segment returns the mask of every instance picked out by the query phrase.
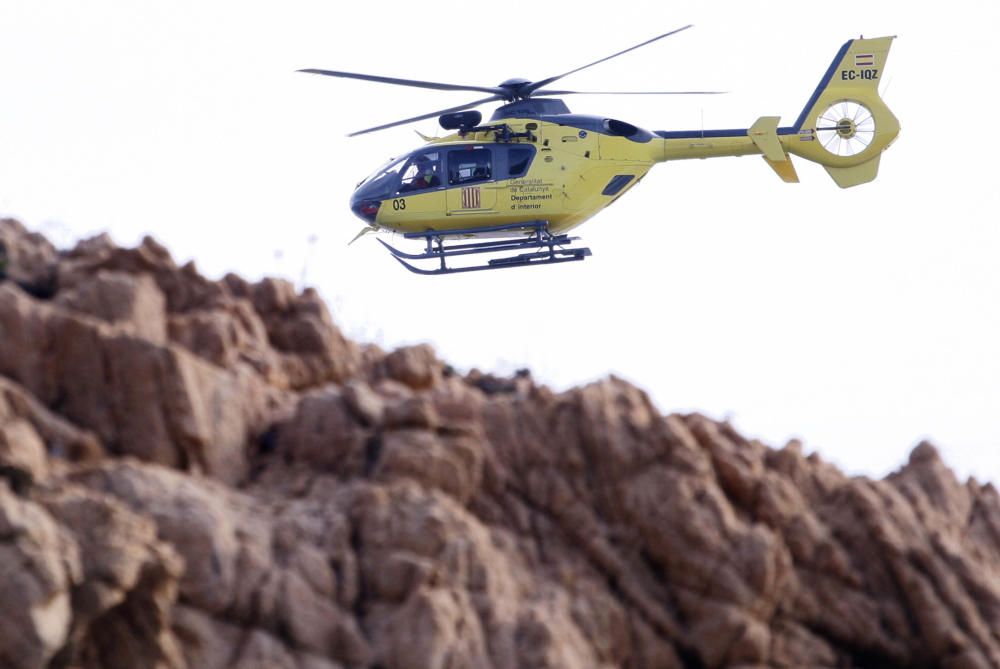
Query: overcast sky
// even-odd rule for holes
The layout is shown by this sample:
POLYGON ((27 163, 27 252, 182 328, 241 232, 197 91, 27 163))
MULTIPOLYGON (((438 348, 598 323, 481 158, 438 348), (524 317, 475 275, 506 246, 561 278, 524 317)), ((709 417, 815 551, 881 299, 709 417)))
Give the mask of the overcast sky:
POLYGON ((911 2, 857 3, 846 7, 804 2, 407 3, 5 0, 0 5, 0 215, 14 216, 63 245, 104 230, 128 246, 150 233, 213 278, 232 270, 251 278, 273 274, 318 287, 347 334, 388 347, 427 340, 455 366, 507 373, 524 366, 557 390, 615 373, 646 389, 663 412, 699 410, 778 447, 793 436, 850 472, 881 476, 901 464, 917 441, 929 437, 961 475, 1000 481, 1000 198, 990 119, 997 109, 999 3, 961 0, 928 11, 911 2), (695 28, 564 80, 567 87, 602 89, 722 89, 729 95, 698 98, 574 97, 566 100, 574 111, 612 116, 652 130, 747 127, 764 114, 793 122, 840 46, 850 37, 897 35, 882 82, 886 101, 903 126, 874 183, 841 191, 819 166, 796 160, 802 184, 783 184, 757 156, 661 164, 625 197, 577 230, 595 255, 583 263, 444 277, 419 277, 405 272, 370 238, 345 246, 362 225, 346 207, 354 184, 386 159, 420 146, 415 131, 438 133, 434 120, 351 139, 346 132, 464 102, 479 94, 441 93, 296 74, 308 66, 486 86, 517 76, 537 79, 563 72, 688 23, 695 28))

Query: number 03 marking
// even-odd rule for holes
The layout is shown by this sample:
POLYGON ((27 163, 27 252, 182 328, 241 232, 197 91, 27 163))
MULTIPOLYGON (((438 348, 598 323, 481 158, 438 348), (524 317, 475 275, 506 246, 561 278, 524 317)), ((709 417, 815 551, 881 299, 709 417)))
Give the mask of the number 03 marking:
POLYGON ((394 199, 392 203, 393 208, 395 211, 406 210, 406 203, 405 199, 394 199))

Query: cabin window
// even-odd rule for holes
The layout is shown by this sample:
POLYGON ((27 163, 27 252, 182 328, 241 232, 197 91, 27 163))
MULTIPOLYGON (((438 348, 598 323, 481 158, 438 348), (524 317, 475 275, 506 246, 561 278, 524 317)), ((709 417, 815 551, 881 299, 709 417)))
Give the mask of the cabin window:
POLYGON ((613 119, 605 119, 603 123, 604 128, 607 133, 614 136, 620 136, 630 138, 639 133, 639 128, 631 124, 621 121, 613 119))
POLYGON ((468 148, 449 151, 448 156, 448 170, 449 184, 453 185, 484 181, 492 179, 492 155, 489 149, 481 147, 468 147, 468 148))
POLYGON ((403 193, 431 188, 442 185, 440 151, 420 153, 412 157, 403 169, 401 175, 401 185, 398 192, 403 193))
POLYGON ((509 149, 508 158, 508 178, 514 178, 523 176, 526 172, 534 154, 534 147, 513 147, 509 149))
POLYGON ((617 195, 621 190, 633 180, 634 175, 617 175, 611 179, 602 192, 602 195, 609 196, 617 195))

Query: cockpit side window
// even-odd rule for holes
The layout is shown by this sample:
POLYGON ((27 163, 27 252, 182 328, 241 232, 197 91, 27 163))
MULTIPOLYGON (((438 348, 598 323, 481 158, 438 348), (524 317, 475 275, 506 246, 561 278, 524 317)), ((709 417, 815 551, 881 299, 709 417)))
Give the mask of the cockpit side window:
POLYGON ((535 152, 535 148, 528 146, 523 147, 510 147, 508 154, 508 178, 515 178, 523 176, 526 172, 530 164, 535 152))
POLYGON ((401 173, 401 185, 398 193, 404 193, 437 187, 442 185, 441 172, 441 156, 439 151, 431 151, 418 154, 409 159, 401 173))
POLYGON ((482 147, 470 147, 468 148, 452 150, 448 152, 448 176, 450 185, 456 185, 490 180, 493 175, 493 163, 490 149, 482 147))

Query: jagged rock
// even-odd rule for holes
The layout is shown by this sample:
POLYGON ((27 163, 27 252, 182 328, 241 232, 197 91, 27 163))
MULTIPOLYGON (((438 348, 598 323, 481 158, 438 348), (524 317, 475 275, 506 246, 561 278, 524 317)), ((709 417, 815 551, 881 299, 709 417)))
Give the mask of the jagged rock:
POLYGON ((8 279, 36 297, 49 298, 55 291, 56 265, 57 253, 54 247, 40 234, 30 232, 15 219, 0 219, 0 281, 8 279))
POLYGON ((477 369, 473 369, 465 377, 466 383, 477 388, 487 395, 493 395, 507 393, 522 393, 530 390, 532 384, 530 371, 525 369, 518 370, 512 378, 506 378, 484 373, 477 369))
POLYGON ((171 334, 178 342, 215 363, 227 366, 237 359, 247 361, 278 385, 299 389, 316 386, 331 381, 344 381, 360 369, 360 355, 357 345, 347 340, 333 324, 325 305, 311 288, 298 295, 288 282, 271 279, 252 284, 232 275, 219 282, 210 281, 199 274, 193 263, 178 267, 166 249, 147 236, 136 249, 120 249, 106 235, 83 241, 66 254, 59 266, 59 290, 72 290, 82 283, 91 284, 96 276, 109 273, 152 277, 165 298, 171 334))
POLYGON ((281 410, 282 396, 246 368, 224 370, 208 364, 179 348, 157 344, 134 333, 119 331, 97 321, 64 312, 54 305, 38 303, 6 286, 0 285, 0 337, 7 343, 0 351, 0 372, 20 382, 45 404, 55 407, 74 422, 94 431, 111 450, 179 468, 196 468, 234 483, 246 474, 246 443, 265 430, 272 413, 281 410))
POLYGON ((299 389, 318 386, 331 381, 344 382, 360 371, 361 357, 356 344, 346 339, 333 324, 326 306, 313 289, 308 289, 296 296, 293 285, 285 281, 266 279, 256 284, 250 284, 231 274, 223 280, 233 295, 250 300, 265 326, 269 343, 281 354, 282 366, 292 388, 299 389))
MULTIPOLYGON (((224 616, 234 623, 280 634, 295 652, 342 660, 350 666, 366 663, 370 651, 353 618, 343 606, 330 564, 349 565, 347 530, 341 530, 341 539, 336 541, 320 508, 299 507, 296 514, 276 515, 274 510, 209 479, 196 480, 160 467, 135 463, 86 468, 75 475, 74 480, 88 488, 113 496, 130 509, 153 518, 160 539, 170 545, 183 558, 185 569, 178 586, 182 602, 213 618, 224 616), (323 525, 309 529, 309 517, 323 525)), ((195 633, 183 625, 186 636, 195 633)))
POLYGON ((920 444, 903 467, 881 481, 846 476, 795 441, 776 451, 740 435, 731 426, 696 414, 663 416, 641 390, 614 377, 559 394, 537 384, 526 371, 505 379, 476 371, 459 377, 426 345, 385 352, 344 339, 317 294, 278 280, 205 279, 190 262, 181 267, 152 238, 129 250, 98 236, 61 255, 14 223, 0 223, 3 242, 40 273, 0 283, 0 653, 0 667, 44 668, 355 669, 426 667, 657 669, 749 667, 1000 667, 1000 495, 993 485, 957 481, 931 444, 920 444))
POLYGON ((368 427, 376 427, 382 423, 385 412, 385 402, 369 385, 357 380, 346 383, 343 389, 346 404, 357 419, 364 425, 368 427))
POLYGON ((10 490, 4 480, 0 478, 0 599, 2 603, 3 621, 0 625, 0 666, 16 669, 43 669, 67 641, 73 621, 71 598, 71 584, 81 577, 80 555, 77 547, 53 519, 37 504, 16 497, 10 490))
POLYGON ((386 427, 390 429, 396 429, 415 428, 427 430, 437 430, 439 419, 434 405, 430 398, 424 395, 406 397, 401 400, 392 403, 387 406, 384 415, 386 427))
POLYGON ((122 325, 140 337, 157 344, 163 344, 166 340, 165 298, 154 281, 148 274, 132 275, 120 272, 113 272, 100 270, 88 281, 79 283, 70 289, 60 292, 56 300, 57 304, 95 317, 109 323, 122 325))
POLYGON ((385 665, 403 669, 416 669, 453 667, 457 669, 471 669, 490 665, 485 638, 477 617, 466 592, 455 589, 420 589, 411 595, 404 604, 379 621, 376 633, 383 651, 382 660, 385 665))
POLYGON ((76 462, 90 461, 99 457, 103 451, 94 434, 73 425, 46 409, 23 388, 0 376, 0 467, 16 469, 26 475, 28 483, 44 479, 49 471, 49 456, 76 462))
POLYGON ((270 348, 265 327, 259 316, 246 299, 234 299, 231 303, 221 308, 183 312, 170 317, 169 325, 170 339, 195 354, 222 368, 231 368, 242 362, 246 363, 271 384, 284 389, 290 387, 290 382, 283 370, 280 357, 270 348))
POLYGON ((150 237, 145 237, 139 246, 133 249, 119 248, 106 234, 81 242, 59 262, 58 281, 60 290, 72 289, 82 283, 91 281, 100 272, 112 272, 133 275, 148 275, 152 277, 165 297, 168 312, 175 313, 224 304, 227 292, 222 284, 210 281, 199 274, 192 263, 179 268, 166 249, 150 237))
POLYGON ((303 462, 312 467, 339 473, 345 476, 359 476, 371 467, 374 454, 367 446, 375 437, 371 430, 362 425, 344 394, 339 389, 327 389, 307 395, 300 401, 292 418, 280 427, 277 438, 277 450, 296 461, 303 462))
POLYGON ((184 669, 179 645, 171 629, 172 614, 183 564, 171 548, 156 539, 156 526, 148 519, 135 515, 122 505, 74 485, 55 491, 47 491, 41 498, 45 507, 73 538, 79 550, 81 567, 73 585, 73 635, 61 653, 63 662, 79 662, 85 669, 126 669, 139 666, 175 669, 184 669))
POLYGON ((23 419, 3 421, 4 406, 0 403, 0 476, 6 476, 14 491, 23 494, 34 482, 45 479, 48 474, 48 463, 43 442, 31 424, 23 419))
POLYGON ((372 476, 377 480, 389 481, 402 477, 412 478, 428 489, 437 489, 452 495, 463 504, 468 502, 478 490, 482 478, 483 460, 482 451, 473 439, 463 436, 438 436, 430 432, 419 430, 396 430, 382 435, 380 455, 372 476))
POLYGON ((426 389, 431 387, 441 377, 442 367, 430 345, 422 344, 420 345, 403 347, 396 350, 386 356, 383 362, 385 375, 416 390, 426 389))
POLYGON ((73 479, 89 488, 115 497, 131 510, 152 517, 159 537, 173 546, 183 558, 185 567, 180 583, 180 592, 184 599, 211 614, 219 613, 233 604, 237 587, 240 542, 234 522, 234 514, 223 488, 208 481, 201 482, 182 476, 164 468, 125 462, 120 464, 94 467, 76 473, 73 479))

